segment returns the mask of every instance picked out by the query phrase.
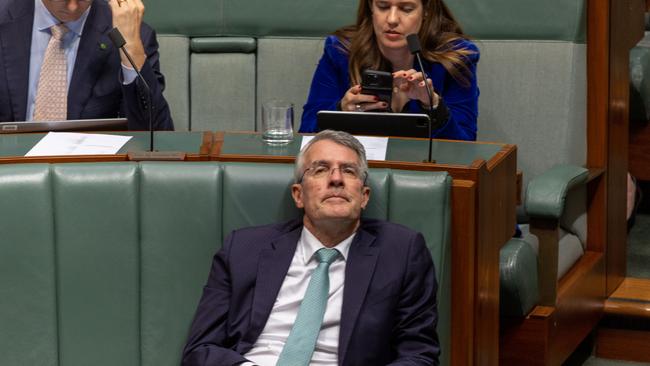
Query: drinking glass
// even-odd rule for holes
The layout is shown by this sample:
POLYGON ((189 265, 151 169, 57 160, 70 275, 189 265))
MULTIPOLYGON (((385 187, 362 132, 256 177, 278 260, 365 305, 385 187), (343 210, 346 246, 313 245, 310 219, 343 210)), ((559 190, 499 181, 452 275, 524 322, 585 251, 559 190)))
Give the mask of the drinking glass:
POLYGON ((293 128, 294 108, 292 103, 284 101, 273 100, 265 103, 262 106, 262 129, 263 133, 262 138, 267 144, 274 145, 279 145, 286 144, 292 141, 293 137, 293 128))

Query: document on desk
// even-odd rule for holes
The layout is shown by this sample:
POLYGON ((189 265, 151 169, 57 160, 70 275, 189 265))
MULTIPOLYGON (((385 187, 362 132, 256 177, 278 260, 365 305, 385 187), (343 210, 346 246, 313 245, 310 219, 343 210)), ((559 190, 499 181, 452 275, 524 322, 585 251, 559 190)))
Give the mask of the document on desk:
POLYGON ((128 136, 97 134, 76 133, 64 132, 50 132, 45 136, 25 155, 26 157, 35 156, 85 155, 97 155, 116 154, 133 136, 128 136))
MULTIPOLYGON (((378 160, 382 161, 386 160, 387 147, 388 141, 388 137, 377 137, 359 136, 355 136, 364 147, 366 151, 366 160, 378 160)), ((302 136, 301 150, 311 139, 315 136, 302 136)))

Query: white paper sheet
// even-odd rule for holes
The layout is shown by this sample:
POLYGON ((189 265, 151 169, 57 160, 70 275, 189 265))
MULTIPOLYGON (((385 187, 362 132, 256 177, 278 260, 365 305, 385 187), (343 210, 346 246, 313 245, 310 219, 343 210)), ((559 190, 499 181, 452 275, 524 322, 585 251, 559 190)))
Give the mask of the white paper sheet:
POLYGON ((42 156, 65 155, 95 155, 116 154, 132 137, 128 136, 78 133, 59 132, 50 132, 40 140, 25 156, 42 156))
MULTIPOLYGON (((387 147, 388 141, 388 137, 377 137, 359 136, 355 136, 360 142, 364 147, 366 151, 366 160, 378 160, 382 161, 386 160, 387 147)), ((301 144, 301 150, 313 137, 314 136, 303 136, 301 144)))

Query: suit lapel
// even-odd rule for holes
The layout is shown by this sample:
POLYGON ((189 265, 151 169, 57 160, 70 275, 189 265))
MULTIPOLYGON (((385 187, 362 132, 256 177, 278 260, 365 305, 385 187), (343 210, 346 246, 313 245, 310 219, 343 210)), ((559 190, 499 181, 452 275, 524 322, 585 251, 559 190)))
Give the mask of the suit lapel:
POLYGON ((24 121, 26 116, 30 58, 34 8, 34 1, 19 0, 14 2, 15 5, 9 10, 12 18, 10 21, 0 25, 0 34, 4 63, 4 67, 8 85, 13 113, 13 120, 18 121, 24 121))
MULTIPOLYGON (((81 114, 88 100, 92 95, 93 89, 97 79, 103 72, 98 71, 92 71, 91 69, 99 69, 103 68, 107 59, 113 52, 114 47, 105 35, 112 26, 112 18, 107 4, 97 1, 92 5, 82 33, 78 49, 68 95, 68 119, 77 119, 81 118, 81 114)), ((119 77, 116 73, 115 78, 119 77)))
POLYGON ((251 341, 251 345, 258 338, 266 323, 278 294, 281 286, 290 266, 301 233, 302 225, 299 225, 291 231, 270 243, 269 247, 260 253, 260 258, 256 280, 256 285, 254 294, 250 327, 246 338, 251 341))
POLYGON ((347 352, 347 348, 357 319, 365 298, 369 284, 373 275, 377 259, 378 248, 372 245, 375 240, 375 236, 360 228, 350 247, 346 269, 344 290, 339 339, 339 364, 342 364, 347 352))

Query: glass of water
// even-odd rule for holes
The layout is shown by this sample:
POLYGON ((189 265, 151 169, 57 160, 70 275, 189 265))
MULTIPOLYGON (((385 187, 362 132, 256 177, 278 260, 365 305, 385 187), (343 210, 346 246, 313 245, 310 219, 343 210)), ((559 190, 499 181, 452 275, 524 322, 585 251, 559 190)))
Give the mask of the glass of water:
POLYGON ((279 145, 286 144, 292 141, 293 137, 293 128, 294 108, 292 103, 284 101, 273 100, 265 103, 262 106, 262 129, 263 133, 262 138, 267 144, 274 145, 279 145))

